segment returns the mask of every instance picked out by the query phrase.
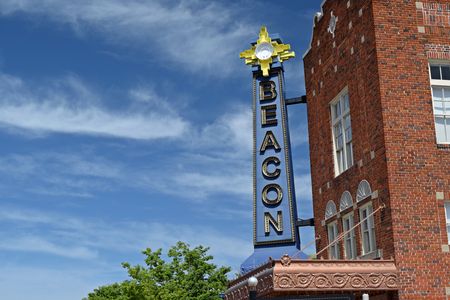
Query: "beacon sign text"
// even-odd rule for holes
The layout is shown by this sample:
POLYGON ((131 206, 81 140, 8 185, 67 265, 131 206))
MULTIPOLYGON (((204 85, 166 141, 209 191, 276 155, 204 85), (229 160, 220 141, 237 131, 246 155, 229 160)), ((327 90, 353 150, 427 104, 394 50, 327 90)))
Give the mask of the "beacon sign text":
POLYGON ((255 218, 255 245, 259 245, 291 242, 295 241, 293 209, 295 209, 290 154, 289 135, 287 127, 287 119, 282 87, 283 80, 281 71, 270 74, 268 77, 255 77, 254 104, 254 190, 255 218))

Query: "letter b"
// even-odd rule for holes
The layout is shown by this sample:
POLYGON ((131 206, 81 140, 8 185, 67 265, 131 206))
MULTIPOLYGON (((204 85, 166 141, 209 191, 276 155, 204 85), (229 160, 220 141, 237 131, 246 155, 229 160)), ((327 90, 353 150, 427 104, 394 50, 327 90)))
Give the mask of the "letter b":
POLYGON ((265 82, 260 82, 260 101, 267 100, 272 100, 276 98, 277 97, 276 86, 274 81, 263 81, 265 82))

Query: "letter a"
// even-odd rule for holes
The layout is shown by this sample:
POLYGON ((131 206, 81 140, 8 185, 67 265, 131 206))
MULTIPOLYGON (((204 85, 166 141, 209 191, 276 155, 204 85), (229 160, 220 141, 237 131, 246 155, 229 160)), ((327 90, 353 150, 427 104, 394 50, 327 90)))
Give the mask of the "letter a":
POLYGON ((279 144, 276 139, 272 131, 267 131, 266 133, 262 144, 260 150, 260 151, 263 155, 267 148, 272 148, 276 151, 278 151, 281 149, 279 144))

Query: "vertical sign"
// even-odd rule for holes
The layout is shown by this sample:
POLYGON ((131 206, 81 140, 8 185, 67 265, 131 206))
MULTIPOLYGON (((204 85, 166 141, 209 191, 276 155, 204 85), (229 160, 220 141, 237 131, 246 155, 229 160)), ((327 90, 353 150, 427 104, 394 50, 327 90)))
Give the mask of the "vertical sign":
POLYGON ((294 244, 298 242, 297 230, 295 225, 296 217, 296 210, 289 137, 286 106, 284 102, 283 87, 283 73, 282 68, 273 68, 268 76, 262 76, 260 72, 255 72, 253 78, 253 136, 254 140, 253 175, 254 226, 254 245, 294 244))

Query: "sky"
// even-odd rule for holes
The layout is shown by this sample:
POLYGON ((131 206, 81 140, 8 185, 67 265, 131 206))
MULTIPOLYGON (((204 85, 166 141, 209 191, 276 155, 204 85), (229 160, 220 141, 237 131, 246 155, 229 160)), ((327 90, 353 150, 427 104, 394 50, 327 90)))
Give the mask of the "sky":
MULTIPOLYGON (((302 59, 310 41, 313 14, 320 9, 320 1, 284 1, 116 0, 76 1, 54 0, 0 0, 0 292, 5 300, 79 300, 98 286, 128 279, 126 272, 121 266, 121 262, 144 263, 141 251, 146 248, 166 250, 180 240, 191 244, 208 246, 216 264, 231 266, 234 272, 252 252, 252 177, 251 70, 238 55, 257 39, 260 26, 266 25, 270 34, 277 33, 296 51, 296 58, 285 63, 286 90, 288 98, 305 95, 302 59)), ((288 106, 298 213, 300 218, 312 218, 306 108, 304 104, 288 106)), ((301 229, 301 242, 305 246, 315 238, 312 229, 301 229)), ((306 249, 305 253, 315 253, 313 246, 306 249)))

